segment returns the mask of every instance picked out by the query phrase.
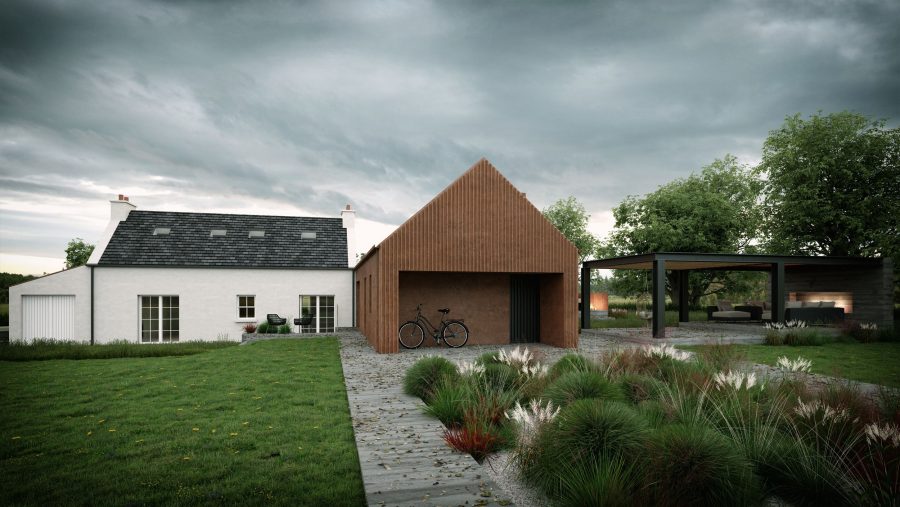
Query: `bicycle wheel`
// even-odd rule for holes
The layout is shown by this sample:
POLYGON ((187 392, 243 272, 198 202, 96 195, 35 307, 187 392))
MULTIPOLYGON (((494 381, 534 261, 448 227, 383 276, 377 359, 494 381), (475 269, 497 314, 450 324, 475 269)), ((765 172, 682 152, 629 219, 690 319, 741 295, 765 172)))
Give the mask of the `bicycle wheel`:
POLYGON ((445 343, 450 347, 457 348, 465 345, 468 339, 468 329, 461 321, 455 320, 451 320, 445 324, 442 330, 442 336, 445 343))
POLYGON ((417 323, 412 321, 408 321, 401 326, 399 330, 399 342, 404 348, 411 349, 418 348, 422 343, 424 339, 424 329, 417 323))

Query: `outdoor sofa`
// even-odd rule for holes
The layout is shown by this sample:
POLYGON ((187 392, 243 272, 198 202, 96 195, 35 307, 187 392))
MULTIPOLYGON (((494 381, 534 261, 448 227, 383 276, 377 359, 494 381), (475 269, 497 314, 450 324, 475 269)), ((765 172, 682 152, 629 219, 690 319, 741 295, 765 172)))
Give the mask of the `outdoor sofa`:
POLYGON ((754 321, 762 320, 763 307, 743 305, 734 306, 728 301, 721 301, 716 306, 707 306, 708 321, 727 322, 754 321))
POLYGON ((786 303, 785 316, 785 320, 798 320, 803 321, 809 324, 831 324, 843 322, 845 317, 844 308, 836 307, 834 301, 789 301, 786 303))

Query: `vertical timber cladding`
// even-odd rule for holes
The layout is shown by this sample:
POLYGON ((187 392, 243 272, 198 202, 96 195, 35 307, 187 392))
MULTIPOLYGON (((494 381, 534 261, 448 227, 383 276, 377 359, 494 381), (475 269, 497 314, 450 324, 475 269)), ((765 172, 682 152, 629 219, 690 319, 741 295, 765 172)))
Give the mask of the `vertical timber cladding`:
POLYGON ((410 310, 399 307, 400 272, 434 272, 539 274, 540 320, 540 342, 562 347, 576 348, 578 339, 577 304, 577 279, 578 257, 576 248, 502 175, 487 160, 482 159, 451 184, 403 224, 360 262, 356 269, 358 278, 372 276, 372 311, 363 322, 363 333, 379 353, 398 352, 397 331, 402 313, 405 321, 410 310))

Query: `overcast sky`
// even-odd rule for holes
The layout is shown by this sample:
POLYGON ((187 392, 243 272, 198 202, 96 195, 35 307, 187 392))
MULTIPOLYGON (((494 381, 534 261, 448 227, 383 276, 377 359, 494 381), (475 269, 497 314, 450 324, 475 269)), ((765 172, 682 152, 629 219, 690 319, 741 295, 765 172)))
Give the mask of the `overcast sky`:
POLYGON ((346 202, 358 209, 361 251, 378 241, 481 157, 486 157, 540 208, 574 194, 592 213, 592 231, 603 236, 612 225, 610 209, 628 194, 643 194, 731 152, 750 165, 758 161, 763 139, 790 114, 853 110, 897 124, 900 109, 900 1, 759 2, 481 2, 173 2, 3 0, 0 8, 0 271, 38 272, 59 270, 69 238, 98 239, 108 219, 108 200, 123 192, 141 209, 336 216, 346 202))

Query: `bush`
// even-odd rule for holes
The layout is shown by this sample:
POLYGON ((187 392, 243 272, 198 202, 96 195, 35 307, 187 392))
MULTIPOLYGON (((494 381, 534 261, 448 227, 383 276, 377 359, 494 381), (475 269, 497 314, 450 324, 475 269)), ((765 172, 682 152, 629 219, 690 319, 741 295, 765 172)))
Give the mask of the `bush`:
MULTIPOLYGON (((628 458, 633 463, 640 459, 645 439, 650 432, 646 421, 633 409, 624 403, 603 401, 595 399, 586 399, 576 401, 562 410, 553 423, 546 426, 537 437, 531 456, 520 464, 524 478, 554 498, 560 494, 566 476, 573 467, 579 468, 589 479, 592 466, 600 461, 613 458, 618 455, 628 458)), ((575 484, 569 484, 568 489, 578 490, 575 484)))
POLYGON ((591 398, 598 398, 608 400, 624 400, 625 397, 620 387, 597 373, 591 372, 570 372, 562 375, 548 386, 545 391, 544 396, 558 406, 564 406, 577 400, 591 398))
POLYGON ((292 328, 289 324, 286 324, 278 326, 278 331, 277 329, 278 334, 289 334, 292 332, 292 328))
POLYGON ((835 505, 845 505, 850 503, 845 492, 840 486, 842 482, 842 475, 836 466, 813 448, 801 441, 785 436, 778 439, 770 448, 768 454, 760 459, 756 464, 757 471, 764 481, 767 490, 793 505, 804 506, 835 505))
POLYGON ((819 346, 836 341, 835 337, 815 328, 787 328, 779 330, 768 329, 766 333, 764 342, 768 345, 778 346, 782 345, 795 346, 819 346))
POLYGON ((739 348, 731 344, 723 344, 721 342, 701 347, 697 352, 698 361, 707 368, 713 371, 727 371, 736 369, 737 363, 745 359, 746 354, 742 352, 739 348))
POLYGON ((635 497, 643 479, 641 470, 632 462, 620 456, 615 456, 602 460, 592 460, 590 464, 586 466, 565 465, 562 470, 558 505, 565 506, 598 506, 611 507, 620 506, 624 507, 639 504, 635 497))
POLYGON ((248 323, 243 326, 244 333, 250 334, 255 333, 257 329, 257 325, 254 323, 248 323))
POLYGON ((499 429, 468 415, 461 427, 445 429, 444 440, 453 449, 470 454, 481 464, 486 456, 500 449, 504 441, 499 429))
POLYGON ((452 382, 459 378, 456 366, 448 360, 442 357, 423 357, 407 370, 404 379, 403 387, 406 394, 419 397, 428 404, 439 382, 452 382))
POLYGON ((465 414, 464 407, 464 403, 471 393, 468 384, 464 382, 441 382, 434 390, 430 400, 424 410, 425 413, 436 418, 449 428, 454 428, 458 427, 463 423, 465 414))
POLYGON ((481 354, 478 358, 474 359, 476 363, 484 365, 495 364, 502 364, 499 360, 499 356, 498 352, 489 352, 481 354))
POLYGON ((258 334, 262 334, 270 332, 269 331, 269 326, 268 322, 261 322, 257 327, 256 331, 258 334))
POLYGON ((554 378, 558 377, 564 373, 575 372, 586 372, 592 370, 592 364, 584 355, 570 353, 563 356, 550 368, 549 375, 554 378))
POLYGON ((486 383, 494 389, 510 390, 518 387, 522 381, 519 371, 515 368, 506 364, 500 363, 488 363, 484 365, 484 372, 482 375, 486 383))
POLYGON ((637 404, 646 400, 655 399, 660 391, 661 383, 657 380, 651 377, 635 374, 627 374, 618 378, 617 381, 621 386, 626 398, 634 404, 637 404))
POLYGON ((671 425, 657 430, 652 441, 647 476, 655 481, 649 486, 649 495, 655 505, 703 505, 707 506, 736 505, 749 505, 758 503, 762 495, 757 479, 749 462, 725 437, 710 429, 699 426, 671 425))

